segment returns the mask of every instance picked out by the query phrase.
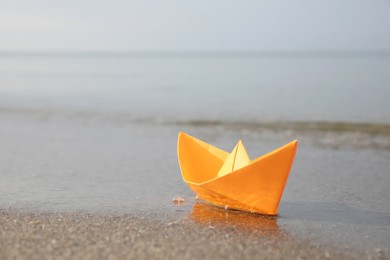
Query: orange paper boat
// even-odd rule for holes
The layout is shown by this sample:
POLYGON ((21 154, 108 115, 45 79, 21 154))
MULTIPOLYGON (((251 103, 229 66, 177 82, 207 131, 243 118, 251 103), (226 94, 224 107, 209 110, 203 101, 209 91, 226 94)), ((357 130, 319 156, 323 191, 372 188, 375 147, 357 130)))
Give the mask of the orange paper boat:
POLYGON ((241 141, 238 142, 236 146, 230 154, 222 150, 184 133, 180 132, 178 138, 178 157, 183 179, 197 195, 199 199, 203 200, 212 204, 224 207, 270 215, 276 215, 278 212, 278 207, 295 155, 297 147, 297 139, 277 149, 254 160, 250 159, 241 141))

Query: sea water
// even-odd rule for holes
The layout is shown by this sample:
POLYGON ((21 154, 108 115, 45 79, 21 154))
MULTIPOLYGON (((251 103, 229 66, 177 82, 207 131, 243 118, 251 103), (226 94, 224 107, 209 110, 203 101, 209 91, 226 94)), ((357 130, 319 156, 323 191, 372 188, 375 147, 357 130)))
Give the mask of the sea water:
POLYGON ((185 120, 298 121, 325 121, 390 123, 390 55, 386 54, 283 54, 207 54, 80 54, 0 54, 0 108, 52 109, 86 111, 98 111, 126 113, 134 117, 145 117, 157 119, 185 120))

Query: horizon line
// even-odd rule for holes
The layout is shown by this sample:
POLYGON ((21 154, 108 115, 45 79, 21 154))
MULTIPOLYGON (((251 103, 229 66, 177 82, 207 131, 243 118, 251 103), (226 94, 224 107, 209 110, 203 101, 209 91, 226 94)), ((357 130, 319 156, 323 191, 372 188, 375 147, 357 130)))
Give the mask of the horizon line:
POLYGON ((120 55, 129 56, 382 56, 382 55, 386 56, 390 55, 390 50, 306 50, 269 50, 255 51, 257 50, 249 51, 240 50, 234 51, 217 51, 213 50, 207 51, 163 51, 151 50, 147 51, 113 50, 0 50, 0 55, 3 56, 41 56, 54 56, 58 55, 71 56, 79 55, 92 56, 120 55))

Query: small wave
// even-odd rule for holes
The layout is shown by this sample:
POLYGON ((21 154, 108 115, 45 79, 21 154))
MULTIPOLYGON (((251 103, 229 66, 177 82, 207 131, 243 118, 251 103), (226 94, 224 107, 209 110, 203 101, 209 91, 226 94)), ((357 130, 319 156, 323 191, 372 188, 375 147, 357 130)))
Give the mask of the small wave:
POLYGON ((138 124, 161 125, 170 125, 194 127, 204 127, 211 128, 216 127, 229 129, 246 130, 294 131, 297 132, 321 132, 344 133, 362 133, 366 134, 386 136, 390 135, 390 124, 386 123, 366 122, 343 122, 321 121, 274 121, 266 120, 268 121, 240 120, 225 120, 203 119, 173 119, 172 116, 161 116, 150 114, 141 115, 137 113, 133 113, 126 111, 108 111, 86 110, 53 109, 43 108, 20 108, 0 107, 0 114, 17 115, 21 116, 36 117, 40 119, 44 119, 59 118, 88 121, 89 120, 107 122, 114 124, 118 123, 123 124, 138 124))
POLYGON ((378 123, 341 122, 311 121, 266 121, 262 122, 258 121, 230 121, 208 120, 186 120, 184 121, 175 121, 174 124, 181 125, 185 125, 195 127, 214 127, 218 126, 222 127, 246 129, 250 130, 255 129, 284 130, 305 131, 338 132, 358 132, 370 134, 390 135, 390 124, 378 123))

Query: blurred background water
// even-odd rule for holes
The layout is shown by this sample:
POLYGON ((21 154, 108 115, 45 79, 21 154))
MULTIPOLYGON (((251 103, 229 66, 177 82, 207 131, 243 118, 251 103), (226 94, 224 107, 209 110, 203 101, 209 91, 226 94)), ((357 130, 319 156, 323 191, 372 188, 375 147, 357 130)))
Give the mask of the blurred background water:
POLYGON ((263 54, 133 54, 120 53, 92 54, 4 54, 0 56, 0 109, 54 109, 58 110, 116 112, 125 113, 134 118, 147 118, 155 120, 266 121, 314 121, 390 123, 390 54, 345 54, 341 53, 263 54))

